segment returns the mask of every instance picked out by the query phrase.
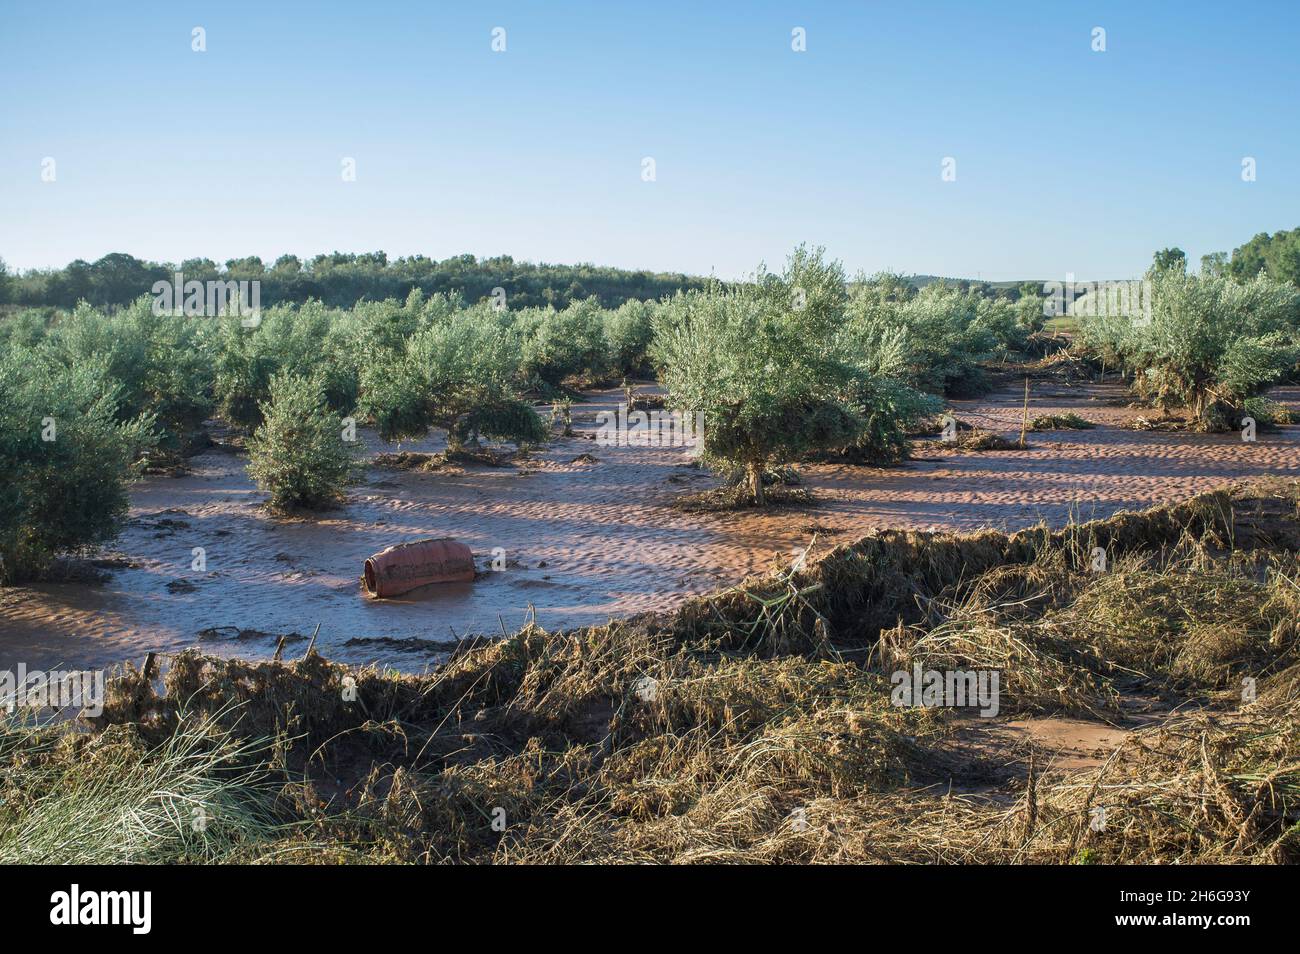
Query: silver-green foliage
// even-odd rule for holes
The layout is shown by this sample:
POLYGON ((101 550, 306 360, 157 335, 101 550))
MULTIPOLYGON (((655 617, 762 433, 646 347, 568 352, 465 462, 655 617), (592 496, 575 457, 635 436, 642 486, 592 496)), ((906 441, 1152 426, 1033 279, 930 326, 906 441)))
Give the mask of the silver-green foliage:
POLYGON ((212 410, 211 392, 213 377, 210 362, 200 346, 199 319, 154 313, 151 299, 145 295, 111 315, 82 303, 55 324, 41 346, 53 359, 68 367, 90 363, 101 364, 117 389, 117 417, 125 422, 147 413, 155 419, 162 449, 174 453, 183 452, 212 410))
POLYGON ((66 365, 47 354, 16 349, 0 352, 0 520, 0 582, 39 575, 60 552, 103 543, 115 536, 128 509, 126 482, 136 475, 139 456, 154 444, 153 418, 148 414, 120 420, 121 388, 107 372, 108 358, 79 358, 66 365))
POLYGON ((1194 423, 1209 429, 1237 426, 1236 418, 1248 399, 1258 396, 1295 364, 1297 355, 1297 328, 1300 324, 1300 294, 1293 286, 1261 275, 1242 283, 1221 275, 1188 275, 1177 269, 1155 270, 1150 275, 1150 315, 1105 315, 1084 317, 1081 324, 1082 341, 1110 362, 1120 364, 1132 377, 1137 394, 1163 407, 1176 406, 1189 408, 1194 423))
POLYGON ((248 441, 249 471, 260 487, 270 495, 269 504, 273 510, 321 509, 341 501, 352 474, 356 444, 345 440, 345 428, 340 417, 330 409, 326 401, 322 376, 282 372, 271 378, 268 399, 262 405, 262 423, 248 441))
POLYGON ((522 372, 525 378, 539 381, 552 387, 558 386, 566 377, 586 372, 597 376, 608 369, 608 352, 605 336, 605 313, 594 296, 583 300, 572 302, 563 310, 535 309, 526 326, 521 327, 522 351, 522 372))
POLYGON ((903 382, 898 350, 892 338, 878 350, 867 352, 843 331, 848 297, 840 264, 824 262, 821 249, 798 248, 780 275, 760 270, 752 283, 687 292, 665 302, 654 317, 652 353, 672 409, 704 414, 705 455, 729 469, 744 470, 754 499, 763 502, 763 471, 810 453, 849 449, 864 442, 885 457, 896 458, 906 447, 905 430, 930 405, 903 382))
POLYGON ((916 292, 899 276, 886 273, 857 283, 845 310, 846 333, 864 353, 891 352, 905 368, 909 383, 929 393, 957 396, 976 394, 986 386, 980 363, 1022 343, 1027 332, 1014 306, 1006 300, 991 300, 973 291, 964 291, 937 281, 916 292))
POLYGON ((214 395, 222 416, 230 423, 252 429, 262 422, 262 408, 269 395, 271 379, 279 372, 318 373, 327 400, 334 410, 346 414, 356 404, 358 367, 363 357, 363 339, 355 331, 373 306, 359 305, 354 314, 328 309, 315 300, 300 305, 280 305, 262 311, 259 325, 248 327, 237 317, 187 319, 202 328, 215 372, 214 395))
POLYGON ((431 322, 407 340, 402 350, 375 352, 360 370, 361 409, 373 419, 383 440, 422 438, 432 426, 446 429, 451 447, 482 437, 536 442, 546 438, 545 426, 530 405, 520 399, 516 389, 523 359, 520 337, 505 317, 483 304, 431 322))
POLYGON ((604 339, 608 347, 610 370, 620 374, 635 374, 640 372, 646 363, 653 334, 652 321, 656 307, 655 303, 629 300, 616 309, 604 312, 604 339))

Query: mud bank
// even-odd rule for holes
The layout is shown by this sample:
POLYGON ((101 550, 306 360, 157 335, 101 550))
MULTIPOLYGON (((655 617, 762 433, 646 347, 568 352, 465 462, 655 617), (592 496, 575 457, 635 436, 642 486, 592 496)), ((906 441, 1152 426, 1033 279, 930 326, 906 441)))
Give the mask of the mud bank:
POLYGON ((313 653, 284 665, 179 654, 160 685, 133 670, 112 681, 98 728, 50 749, 38 739, 14 738, 14 803, 33 831, 63 806, 48 796, 51 749, 60 772, 108 765, 128 780, 148 775, 179 740, 199 740, 228 774, 237 765, 249 781, 199 798, 221 820, 262 819, 218 843, 194 838, 187 825, 126 851, 120 841, 74 847, 122 861, 145 855, 190 861, 638 862, 1286 863, 1300 858, 1294 831, 1300 792, 1296 555, 1300 545, 1296 482, 1275 481, 1254 490, 1225 492, 1054 533, 872 534, 793 571, 779 572, 747 583, 750 599, 725 591, 675 614, 554 634, 532 626, 503 640, 460 648, 447 663, 421 676, 342 666, 313 653), (985 719, 947 705, 901 706, 892 701, 890 667, 911 663, 983 667, 988 650, 1003 654, 1003 716, 985 719), (832 608, 860 603, 864 587, 874 603, 900 605, 909 594, 932 608, 921 627, 878 634, 892 658, 852 656, 865 634, 836 620, 832 608), (813 625, 788 606, 785 647, 747 637, 773 618, 770 593, 790 583, 825 612, 813 625), (943 637, 948 621, 979 617, 987 635, 958 646, 943 637), (1096 539, 1118 556, 1111 571, 1093 573, 1080 546, 1096 539), (1085 720, 1044 716, 1064 708, 1095 712, 1085 720), (1246 674, 1258 678, 1258 699, 1239 690, 1246 674), (1134 600, 1157 607, 1148 617, 1132 609, 1134 600))

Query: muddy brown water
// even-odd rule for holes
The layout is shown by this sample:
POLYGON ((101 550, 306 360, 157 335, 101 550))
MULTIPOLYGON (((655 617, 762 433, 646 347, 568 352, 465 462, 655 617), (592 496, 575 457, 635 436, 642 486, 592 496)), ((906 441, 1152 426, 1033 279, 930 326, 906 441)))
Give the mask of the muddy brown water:
MULTIPOLYGON (((818 537, 819 545, 849 541, 871 528, 1017 529, 1044 520, 1054 525, 1177 499, 1236 480, 1300 472, 1300 426, 1260 433, 1256 444, 1228 435, 1137 432, 1115 426, 1145 412, 1123 406, 1124 392, 1114 385, 1038 385, 1031 397, 1031 416, 1072 411, 1103 425, 1093 430, 1031 434, 1031 450, 1002 452, 952 452, 924 446, 914 461, 892 470, 820 464, 802 470, 820 506, 798 510, 685 515, 668 506, 674 496, 717 484, 692 466, 684 449, 596 446, 595 412, 614 408, 622 392, 595 392, 574 408, 576 437, 558 439, 521 467, 469 467, 460 472, 398 472, 369 467, 343 507, 311 520, 280 520, 267 515, 241 455, 218 448, 194 458, 187 477, 149 477, 132 486, 129 525, 108 552, 129 562, 104 584, 60 583, 0 590, 0 668, 110 665, 194 645, 225 656, 270 657, 280 634, 309 635, 319 622, 318 649, 335 660, 418 669, 438 659, 439 646, 413 652, 383 641, 436 641, 516 629, 533 616, 547 628, 565 628, 674 606, 687 596, 732 584, 818 537), (471 583, 428 587, 394 600, 367 600, 359 581, 364 558, 392 544, 427 536, 450 536, 469 544, 482 570, 500 547, 508 565, 471 583), (203 548, 207 569, 192 570, 195 548, 203 548), (266 633, 235 638, 236 630, 266 633)), ((1019 430, 1023 392, 1018 387, 954 405, 958 418, 1014 436, 1019 430)), ((362 432, 367 455, 394 449, 362 432)), ((432 439, 402 449, 437 451, 442 443, 432 439)), ((1289 403, 1300 402, 1300 388, 1272 395, 1289 403)), ((287 644, 288 655, 301 654, 306 640, 287 644)))

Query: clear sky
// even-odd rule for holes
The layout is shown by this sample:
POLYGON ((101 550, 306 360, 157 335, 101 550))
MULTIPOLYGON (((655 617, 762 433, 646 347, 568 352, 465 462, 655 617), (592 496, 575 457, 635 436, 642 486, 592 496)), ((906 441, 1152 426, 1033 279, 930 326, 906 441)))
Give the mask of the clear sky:
POLYGON ((119 250, 155 260, 378 250, 437 257, 468 253, 741 276, 762 260, 776 265, 798 241, 823 245, 848 267, 986 278, 1121 278, 1141 273, 1156 248, 1179 244, 1191 259, 1241 244, 1257 232, 1300 227, 1300 4, 1293 2, 951 3, 527 2, 87 3, 0 1, 0 256, 17 268, 54 266, 119 250), (491 51, 491 30, 506 28, 506 52, 491 51), (1242 182, 1242 158, 1256 159, 1257 181, 1242 182), (807 52, 791 50, 793 28, 806 29, 807 52), (191 50, 193 27, 206 30, 206 53, 191 50), (342 158, 356 159, 356 182, 342 181, 342 158), (1094 26, 1106 29, 1106 52, 1092 51, 1094 26), (941 180, 944 157, 956 159, 956 181, 941 180), (642 158, 655 159, 655 182, 642 180, 642 158), (55 182, 41 181, 45 158, 54 158, 55 182))

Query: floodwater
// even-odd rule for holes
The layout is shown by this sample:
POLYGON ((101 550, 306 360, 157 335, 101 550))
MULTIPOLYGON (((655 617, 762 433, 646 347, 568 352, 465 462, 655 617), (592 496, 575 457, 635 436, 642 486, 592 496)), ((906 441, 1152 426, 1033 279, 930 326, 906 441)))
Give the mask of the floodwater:
MULTIPOLYGON (((1074 411, 1103 425, 1093 430, 1031 434, 1031 449, 1005 452, 955 452, 924 446, 914 461, 890 470, 824 464, 801 468, 818 507, 687 516, 669 507, 674 496, 717 485, 683 449, 597 446, 595 412, 614 408, 622 392, 595 392, 574 409, 575 437, 558 439, 521 466, 422 473, 368 468, 343 507, 312 519, 278 519, 266 514, 240 454, 215 448, 193 459, 186 477, 148 477, 132 487, 129 525, 105 553, 125 562, 104 585, 61 583, 0 590, 0 668, 102 667, 191 646, 227 656, 269 657, 284 633, 305 638, 286 642, 286 656, 300 654, 319 623, 318 649, 330 658, 419 669, 438 659, 449 639, 516 629, 530 619, 555 630, 674 606, 687 596, 731 585, 817 538, 819 546, 849 541, 871 528, 1015 529, 1044 520, 1055 525, 1177 499, 1236 480, 1300 472, 1300 426, 1260 433, 1255 444, 1227 435, 1142 432, 1114 426, 1145 412, 1123 406, 1123 390, 1113 386, 1036 385, 1030 415, 1074 411), (427 587, 396 600, 367 600, 359 583, 364 558, 392 544, 430 536, 455 538, 469 544, 483 573, 475 583, 427 587), (507 561, 505 570, 491 571, 494 550, 507 561), (199 547, 206 566, 193 568, 199 547)), ((1017 388, 955 405, 958 418, 1009 434, 1018 433, 1024 394, 1017 388)), ((387 450, 373 433, 360 433, 368 455, 387 450)), ((432 438, 403 450, 439 451, 441 442, 432 438)), ((1273 396, 1294 403, 1300 392, 1291 388, 1273 396)))

